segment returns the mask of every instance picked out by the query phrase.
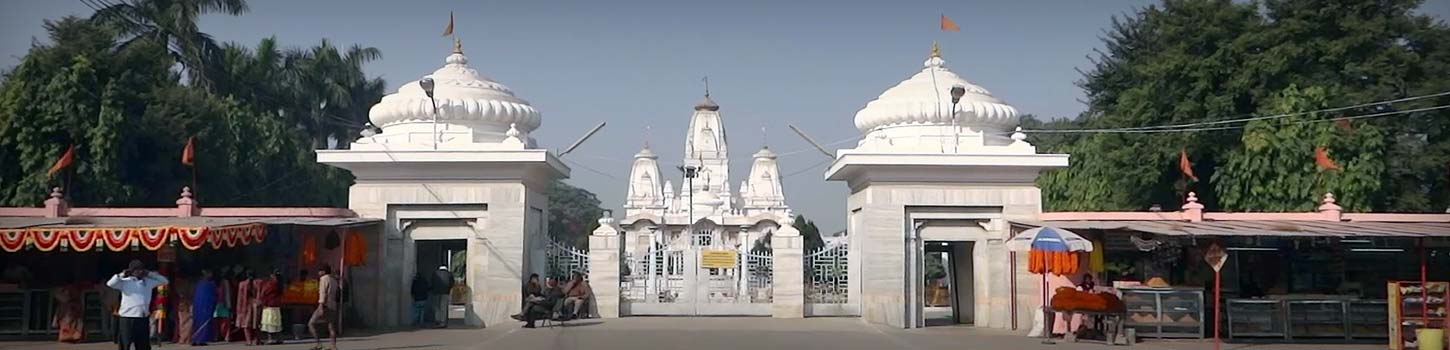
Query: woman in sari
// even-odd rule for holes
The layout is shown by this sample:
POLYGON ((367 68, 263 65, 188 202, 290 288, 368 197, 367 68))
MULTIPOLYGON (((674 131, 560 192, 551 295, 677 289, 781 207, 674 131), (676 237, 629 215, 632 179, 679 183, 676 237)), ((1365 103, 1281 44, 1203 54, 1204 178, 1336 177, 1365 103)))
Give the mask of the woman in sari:
POLYGON ((193 336, 190 342, 192 346, 204 346, 212 340, 214 324, 211 323, 217 307, 218 290, 211 271, 204 269, 192 295, 191 315, 193 336))
POLYGON ((241 330, 246 345, 257 345, 254 333, 255 323, 254 300, 256 299, 253 285, 254 273, 250 270, 245 270, 236 278, 236 297, 234 307, 234 320, 235 326, 241 330))
POLYGON ((215 338, 230 343, 232 336, 232 319, 234 311, 232 304, 234 273, 230 270, 223 270, 221 277, 217 279, 216 283, 218 300, 215 309, 213 322, 216 326, 217 331, 219 332, 215 338))
POLYGON ((78 286, 69 286, 57 289, 54 295, 57 308, 53 316, 52 324, 59 330, 59 342, 76 343, 82 341, 85 335, 84 330, 82 296, 82 289, 78 286))
POLYGON ((171 318, 175 320, 173 343, 180 344, 190 344, 194 330, 192 320, 193 320, 192 297, 195 287, 195 282, 188 279, 175 282, 176 286, 174 290, 174 310, 175 317, 171 318))

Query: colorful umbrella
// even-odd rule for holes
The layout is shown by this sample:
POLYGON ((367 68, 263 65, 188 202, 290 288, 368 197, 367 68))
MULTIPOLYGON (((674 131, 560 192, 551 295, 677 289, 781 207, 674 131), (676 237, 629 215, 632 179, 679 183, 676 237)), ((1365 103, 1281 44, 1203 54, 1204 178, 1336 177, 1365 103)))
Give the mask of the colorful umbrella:
POLYGON ((1009 251, 1020 251, 1039 250, 1053 252, 1093 252, 1093 243, 1070 231, 1058 228, 1048 227, 1040 227, 1023 231, 1011 239, 1007 244, 1009 251))
MULTIPOLYGON (((1077 253, 1082 252, 1092 252, 1094 248, 1092 242, 1068 230, 1046 226, 1022 231, 1005 244, 1010 251, 1019 252, 1025 251, 1029 252, 1029 272, 1042 274, 1042 303, 1044 320, 1048 315, 1047 310, 1049 304, 1047 296, 1048 292, 1047 274, 1067 275, 1076 273, 1079 263, 1077 253)), ((1050 341, 1052 330, 1047 328, 1042 334, 1050 341)))

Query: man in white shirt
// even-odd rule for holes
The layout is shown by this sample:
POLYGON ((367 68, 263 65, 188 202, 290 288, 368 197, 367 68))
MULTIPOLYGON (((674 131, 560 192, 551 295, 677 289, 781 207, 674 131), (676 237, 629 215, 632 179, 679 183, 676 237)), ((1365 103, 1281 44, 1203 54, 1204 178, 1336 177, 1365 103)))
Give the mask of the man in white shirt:
POLYGON ((322 350, 321 341, 317 327, 318 324, 325 324, 329 332, 332 350, 337 350, 337 315, 340 286, 337 277, 332 275, 331 267, 327 264, 323 264, 319 271, 319 299, 318 306, 309 321, 309 328, 315 340, 314 350, 322 350))
POLYGON ((120 319, 120 326, 118 330, 120 350, 126 350, 134 344, 134 350, 150 350, 149 309, 153 289, 169 282, 164 276, 144 269, 144 264, 138 260, 132 260, 126 269, 110 278, 106 285, 111 288, 118 290, 121 294, 121 302, 118 312, 120 319))

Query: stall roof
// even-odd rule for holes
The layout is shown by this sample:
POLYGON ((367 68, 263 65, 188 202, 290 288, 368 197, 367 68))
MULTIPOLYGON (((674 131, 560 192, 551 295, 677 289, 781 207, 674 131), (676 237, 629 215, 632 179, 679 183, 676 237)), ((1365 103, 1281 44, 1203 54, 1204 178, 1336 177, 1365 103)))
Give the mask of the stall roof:
POLYGON ((1406 238, 1429 237, 1450 237, 1450 222, 1383 222, 1272 220, 1247 220, 1190 222, 1179 220, 1065 220, 1061 221, 1013 220, 1014 225, 1032 227, 1050 226, 1067 229, 1127 230, 1166 235, 1197 236, 1284 236, 1307 237, 1402 237, 1406 238))
POLYGON ((95 227, 138 227, 183 226, 223 227, 250 224, 325 226, 331 227, 364 225, 380 221, 382 219, 346 217, 72 217, 50 218, 18 217, 0 217, 0 229, 33 228, 55 228, 72 227, 76 228, 95 227))

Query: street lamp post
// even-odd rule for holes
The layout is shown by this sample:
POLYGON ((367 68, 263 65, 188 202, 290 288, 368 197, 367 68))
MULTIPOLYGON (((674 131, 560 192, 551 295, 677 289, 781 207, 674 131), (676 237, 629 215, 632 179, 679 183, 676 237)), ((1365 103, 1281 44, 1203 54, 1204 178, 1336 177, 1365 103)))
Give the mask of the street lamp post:
POLYGON ((958 153, 959 145, 959 128, 957 122, 957 105, 965 93, 965 88, 960 85, 955 85, 950 90, 952 106, 950 113, 951 113, 951 117, 953 134, 953 153, 958 153))
POLYGON ((433 141, 433 147, 436 151, 441 138, 438 134, 438 109, 434 95, 435 81, 430 77, 423 77, 418 83, 429 99, 432 106, 432 124, 433 131, 432 135, 433 141))
POLYGON ((694 192, 692 182, 694 178, 698 176, 698 167, 693 165, 682 165, 677 168, 683 173, 686 183, 688 201, 687 208, 688 222, 686 226, 686 232, 690 240, 690 245, 696 245, 693 229, 694 220, 693 213, 693 198, 694 192))

